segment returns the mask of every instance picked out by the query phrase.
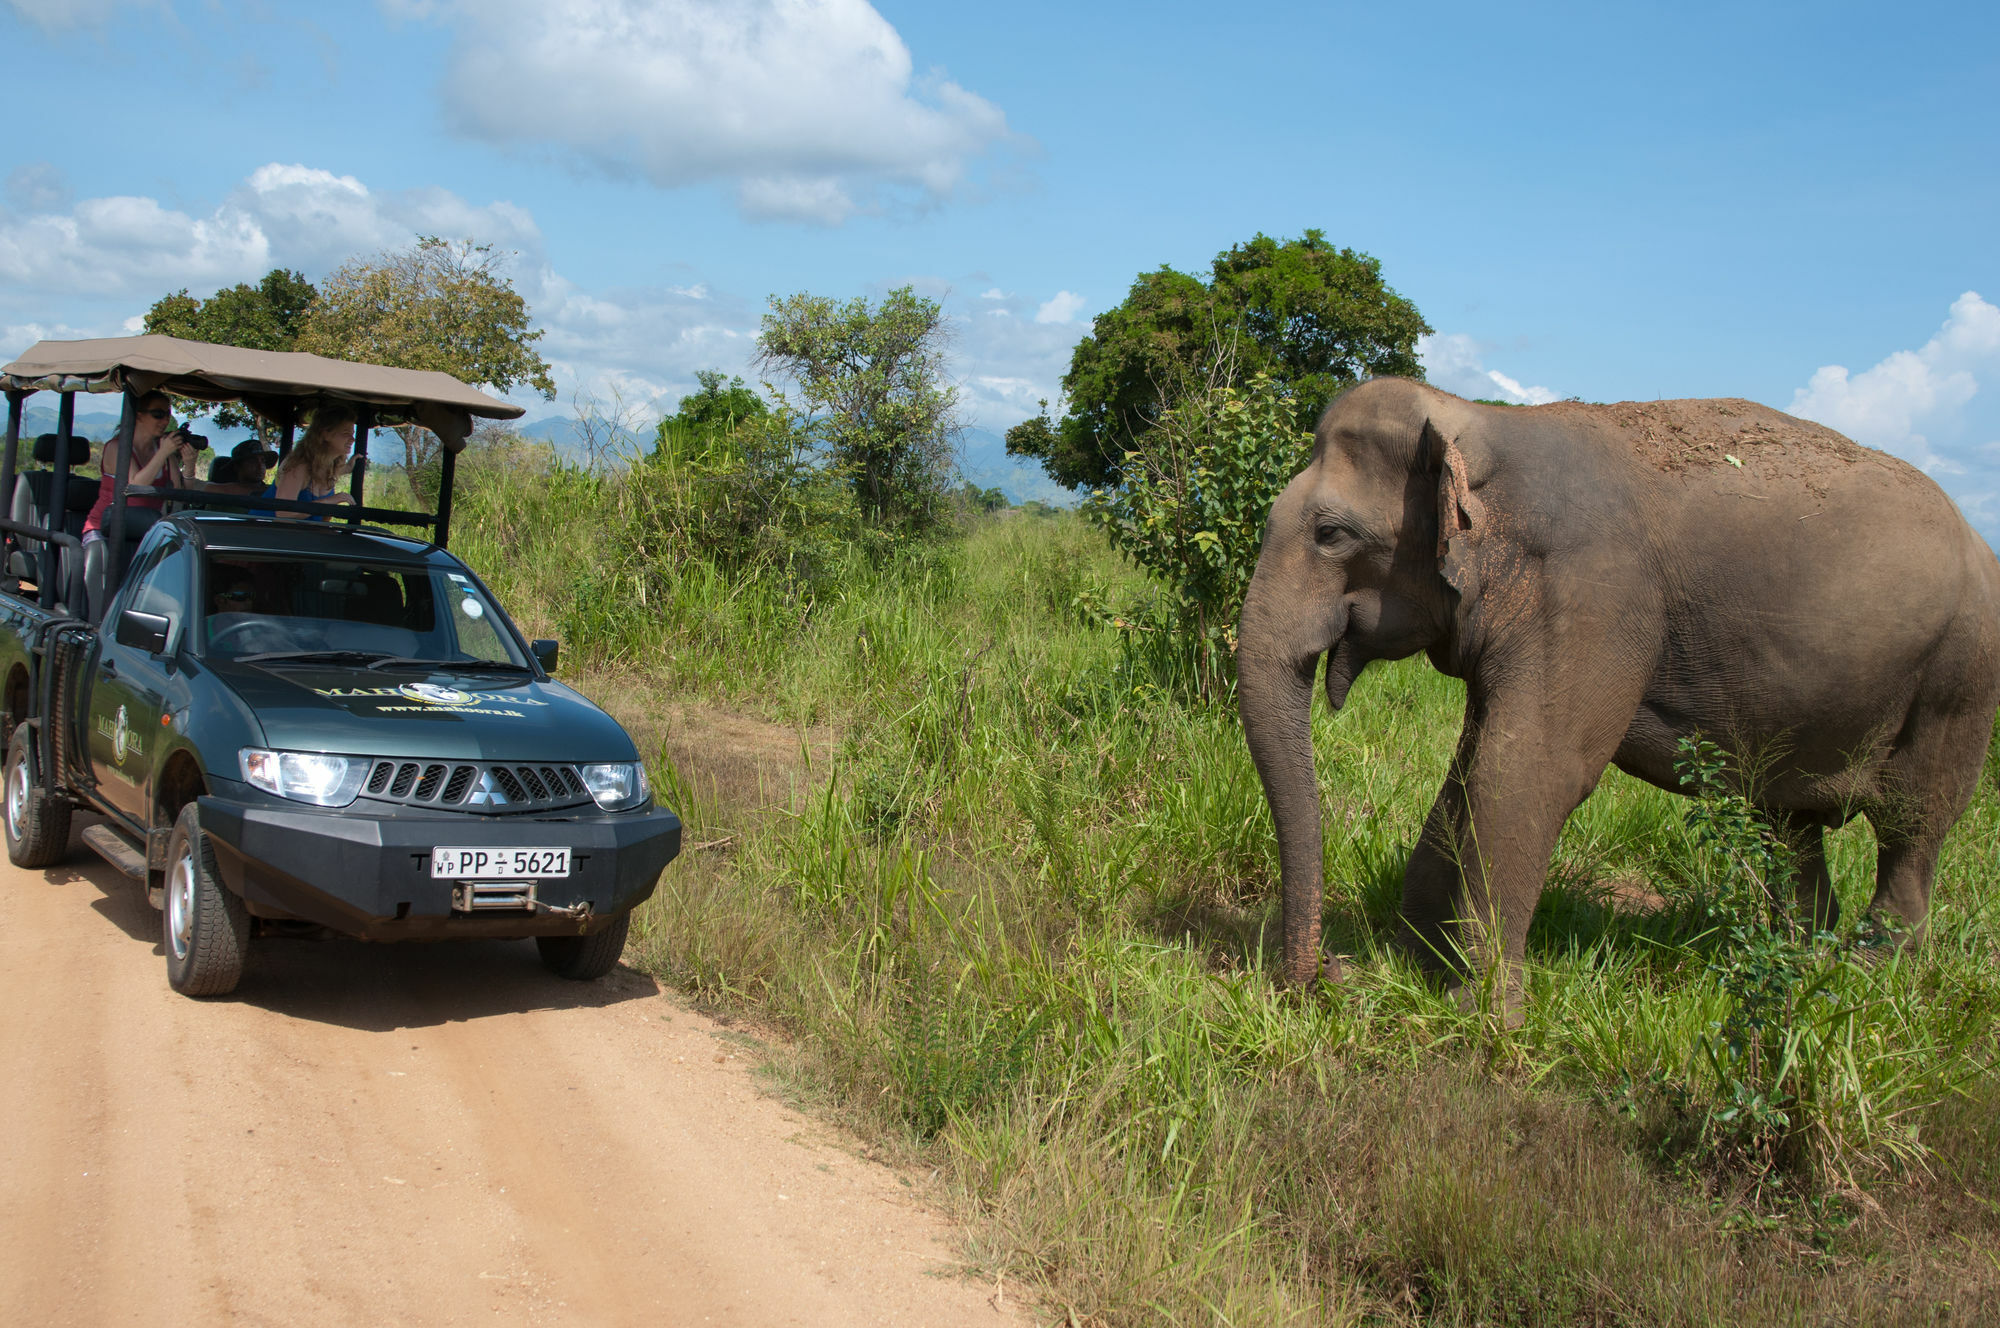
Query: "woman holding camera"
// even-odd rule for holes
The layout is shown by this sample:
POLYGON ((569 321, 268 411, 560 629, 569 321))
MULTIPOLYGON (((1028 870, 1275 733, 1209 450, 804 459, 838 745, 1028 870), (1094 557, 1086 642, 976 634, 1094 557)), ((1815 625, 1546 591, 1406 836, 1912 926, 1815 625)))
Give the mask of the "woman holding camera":
MULTIPOLYGON (((352 495, 334 491, 339 477, 352 471, 354 463, 350 453, 354 443, 355 410, 337 401, 317 408, 301 441, 283 463, 277 475, 275 498, 308 502, 353 503, 352 495)), ((324 516, 281 511, 280 518, 324 520, 324 516)))
MULTIPOLYGON (((128 489, 147 486, 170 487, 204 487, 191 480, 197 450, 184 430, 175 428, 168 396, 154 391, 141 397, 137 404, 127 481, 128 489)), ((117 445, 115 440, 105 443, 100 460, 101 481, 98 496, 86 520, 82 540, 85 545, 104 539, 102 526, 115 494, 117 445)), ((162 510, 165 500, 157 495, 127 494, 125 508, 162 510)))

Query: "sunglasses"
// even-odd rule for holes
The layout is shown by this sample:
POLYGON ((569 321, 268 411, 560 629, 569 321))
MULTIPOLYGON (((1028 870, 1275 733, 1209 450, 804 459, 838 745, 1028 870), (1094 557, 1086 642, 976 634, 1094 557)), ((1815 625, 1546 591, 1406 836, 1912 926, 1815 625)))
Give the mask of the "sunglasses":
POLYGON ((152 418, 164 420, 172 418, 171 411, 163 409, 152 409, 140 413, 152 418))

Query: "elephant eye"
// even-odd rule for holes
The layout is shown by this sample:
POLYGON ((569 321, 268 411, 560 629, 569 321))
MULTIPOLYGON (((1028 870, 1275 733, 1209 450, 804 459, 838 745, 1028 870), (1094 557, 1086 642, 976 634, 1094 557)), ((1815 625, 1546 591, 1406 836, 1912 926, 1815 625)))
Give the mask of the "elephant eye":
POLYGON ((1315 533, 1315 540, 1322 547, 1327 547, 1335 543, 1348 533, 1345 529, 1332 523, 1322 522, 1317 527, 1315 533))

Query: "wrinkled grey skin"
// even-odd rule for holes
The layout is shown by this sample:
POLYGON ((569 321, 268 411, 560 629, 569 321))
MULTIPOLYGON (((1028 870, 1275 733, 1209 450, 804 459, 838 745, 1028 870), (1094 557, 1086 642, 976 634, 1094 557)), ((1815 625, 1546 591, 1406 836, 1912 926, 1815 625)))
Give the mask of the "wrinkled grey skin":
POLYGON ((1337 398, 1319 422, 1313 460, 1274 503, 1240 623, 1239 714, 1276 823, 1282 868, 1284 976, 1297 985, 1319 974, 1323 847, 1309 718, 1314 673, 1324 657, 1326 696, 1336 710, 1366 664, 1425 652, 1438 669, 1467 682, 1466 717, 1455 757, 1405 873, 1405 939, 1426 962, 1457 977, 1468 963, 1507 962, 1509 1009, 1518 1014, 1518 966, 1558 832, 1609 764, 1675 792, 1676 741, 1695 730, 1764 769, 1750 792, 1800 844, 1800 905, 1823 926, 1838 916, 1821 849, 1822 829, 1865 814, 1879 841, 1874 909, 1922 936, 1940 844, 1973 793, 2000 699, 2000 564, 1940 489, 1911 467, 1824 429, 1743 400, 1488 408, 1406 380, 1378 379, 1337 398))

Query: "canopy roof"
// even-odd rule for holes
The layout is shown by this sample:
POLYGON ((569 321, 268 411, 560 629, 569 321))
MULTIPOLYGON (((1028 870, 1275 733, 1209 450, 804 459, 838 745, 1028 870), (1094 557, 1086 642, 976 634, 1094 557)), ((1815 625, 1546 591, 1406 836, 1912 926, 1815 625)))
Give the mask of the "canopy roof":
POLYGON ((330 359, 305 353, 261 351, 192 341, 161 335, 71 341, 42 340, 0 371, 0 388, 9 391, 108 392, 157 390, 205 402, 242 402, 269 419, 285 420, 302 406, 326 399, 371 405, 382 415, 403 418, 433 431, 453 452, 463 448, 474 418, 515 419, 525 413, 521 407, 493 398, 442 372, 410 370, 330 359))

